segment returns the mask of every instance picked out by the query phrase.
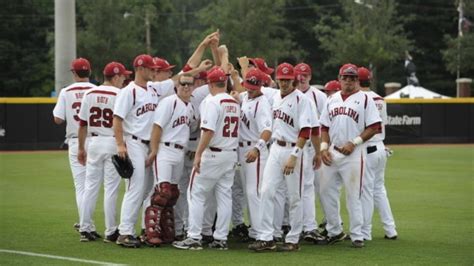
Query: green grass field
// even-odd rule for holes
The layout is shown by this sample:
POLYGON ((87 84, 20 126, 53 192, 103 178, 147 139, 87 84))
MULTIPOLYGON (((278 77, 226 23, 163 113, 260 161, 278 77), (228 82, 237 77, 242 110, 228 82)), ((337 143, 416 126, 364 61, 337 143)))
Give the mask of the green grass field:
MULTIPOLYGON (((373 241, 367 242, 364 249, 350 248, 350 240, 331 246, 318 246, 303 244, 300 253, 267 253, 259 254, 247 251, 246 245, 230 241, 230 251, 181 251, 168 246, 157 248, 124 249, 114 244, 106 244, 101 241, 86 243, 79 242, 79 234, 73 230, 72 225, 77 219, 72 180, 66 152, 12 153, 0 153, 0 237, 0 265, 75 265, 87 263, 8 253, 4 250, 19 251, 120 264, 139 265, 149 264, 174 265, 311 265, 321 264, 384 265, 390 264, 417 265, 474 265, 474 234, 473 183, 474 145, 459 146, 393 146, 395 153, 389 160, 386 178, 386 183, 400 239, 394 241, 384 240, 382 229, 376 214, 374 224, 373 241)), ((95 219, 100 233, 104 230, 102 208, 99 202, 95 219)), ((342 218, 347 221, 345 207, 342 218)))

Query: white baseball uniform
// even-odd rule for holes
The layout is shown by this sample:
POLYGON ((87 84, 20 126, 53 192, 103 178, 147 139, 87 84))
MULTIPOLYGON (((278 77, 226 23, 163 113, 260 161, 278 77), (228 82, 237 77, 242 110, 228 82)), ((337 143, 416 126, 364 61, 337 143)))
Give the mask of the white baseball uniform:
POLYGON ((275 95, 273 101, 273 115, 272 136, 274 140, 270 150, 269 157, 266 164, 263 177, 261 210, 262 216, 259 240, 269 241, 273 239, 274 203, 276 190, 282 182, 286 182, 290 207, 289 208, 289 215, 291 230, 287 235, 285 241, 288 243, 298 243, 300 234, 302 231, 302 199, 303 175, 302 170, 304 167, 302 158, 298 157, 296 162, 296 166, 292 174, 285 176, 283 172, 284 167, 295 145, 302 128, 311 128, 312 124, 311 111, 311 104, 308 98, 296 88, 294 91, 282 98, 280 93, 275 95))
POLYGON ((340 234, 343 230, 339 216, 340 184, 343 183, 346 189, 346 201, 349 214, 350 224, 350 234, 352 241, 359 240, 363 240, 362 230, 363 218, 361 201, 364 170, 364 165, 366 157, 366 152, 363 145, 356 146, 353 152, 349 156, 344 155, 338 151, 341 147, 361 134, 367 127, 375 124, 381 122, 374 101, 363 92, 357 91, 343 99, 340 91, 328 98, 325 109, 323 111, 320 122, 322 127, 328 128, 328 132, 331 144, 328 151, 331 153, 333 162, 330 166, 322 164, 322 174, 320 180, 320 191, 321 199, 327 220, 326 228, 330 237, 340 234))
MULTIPOLYGON (((193 106, 194 110, 194 116, 190 123, 190 128, 191 130, 188 143, 186 149, 186 154, 184 158, 184 165, 182 174, 178 185, 180 193, 178 200, 175 206, 175 229, 176 235, 181 235, 188 230, 188 214, 187 189, 189 185, 189 180, 192 172, 194 156, 199 140, 200 132, 199 123, 200 117, 199 108, 203 100, 209 93, 209 89, 207 84, 194 89, 191 96, 190 102, 193 106)), ((212 227, 213 220, 210 226, 212 227)))
POLYGON ((151 203, 150 199, 154 193, 154 187, 163 182, 167 182, 171 184, 178 184, 182 175, 184 164, 185 148, 189 140, 191 120, 195 117, 195 113, 193 105, 184 101, 175 94, 162 99, 159 103, 154 115, 154 123, 162 128, 162 133, 156 158, 153 166, 154 178, 155 176, 153 188, 148 193, 142 207, 146 209, 151 203))
POLYGON ((116 217, 116 204, 121 179, 114 167, 111 160, 112 155, 117 154, 117 148, 113 130, 113 111, 116 97, 120 91, 117 87, 103 85, 89 90, 88 90, 83 98, 79 116, 81 120, 87 123, 88 131, 90 135, 87 153, 87 157, 85 187, 80 225, 80 232, 89 232, 94 231, 94 223, 92 219, 94 213, 99 191, 102 181, 104 182, 104 203, 105 225, 106 226, 105 235, 111 235, 117 230, 116 217))
POLYGON ((397 233, 393 216, 384 183, 384 177, 387 158, 387 155, 383 141, 385 138, 385 125, 387 122, 387 108, 383 98, 374 92, 372 91, 366 91, 365 93, 374 100, 375 103, 380 116, 382 120, 382 132, 373 136, 372 138, 365 143, 367 149, 367 153, 365 178, 363 186, 362 203, 364 214, 364 223, 362 227, 362 232, 365 240, 371 240, 372 221, 374 206, 378 209, 385 233, 389 237, 397 236, 397 233))
POLYGON ((134 226, 138 218, 138 214, 144 200, 145 190, 153 180, 152 173, 150 168, 145 168, 145 161, 149 152, 149 142, 151 135, 154 112, 157 105, 159 94, 155 89, 151 88, 142 87, 131 81, 118 95, 114 109, 114 115, 123 119, 123 125, 124 139, 127 149, 128 154, 134 166, 134 171, 130 180, 126 180, 126 189, 121 210, 121 221, 119 227, 120 235, 134 235, 135 231, 134 226))
POLYGON ((81 102, 84 94, 88 89, 96 87, 95 85, 89 82, 76 82, 62 89, 59 94, 57 102, 53 111, 53 116, 66 121, 66 142, 68 145, 68 150, 70 167, 72 172, 75 190, 76 202, 79 216, 80 218, 84 190, 86 171, 86 167, 80 164, 77 157, 78 153, 78 143, 77 134, 79 126, 79 119, 78 115, 81 106, 81 102))
MULTIPOLYGON (((305 166, 303 170, 303 178, 304 182, 303 191, 303 231, 308 232, 317 229, 316 217, 315 194, 315 171, 313 167, 313 159, 316 153, 311 141, 308 141, 303 149, 303 157, 305 161, 303 163, 305 166)), ((313 121, 312 128, 319 128, 319 122, 320 112, 323 108, 322 104, 326 99, 324 93, 313 87, 309 87, 304 93, 309 99, 311 103, 312 115, 313 121)))
POLYGON ((189 186, 188 196, 189 212, 189 224, 188 237, 196 239, 201 239, 201 235, 205 203, 212 190, 215 189, 215 196, 217 203, 217 211, 219 214, 216 223, 216 229, 214 233, 214 239, 221 240, 226 240, 228 233, 231 214, 231 207, 232 203, 231 194, 231 188, 234 176, 234 168, 237 161, 238 133, 240 114, 240 106, 231 96, 225 93, 220 93, 206 99, 202 104, 200 109, 201 117, 201 129, 206 130, 210 130, 214 132, 208 148, 203 152, 200 165, 200 174, 193 170, 189 186))
POLYGON ((251 99, 250 100, 247 93, 240 94, 241 104, 241 110, 239 138, 239 161, 241 166, 240 175, 241 181, 245 190, 249 214, 249 218, 251 226, 249 230, 249 237, 257 239, 259 231, 261 197, 260 198, 263 173, 268 156, 268 151, 267 146, 260 150, 259 155, 255 161, 251 163, 246 163, 246 154, 253 149, 260 138, 262 131, 272 131, 271 107, 264 95, 251 99))

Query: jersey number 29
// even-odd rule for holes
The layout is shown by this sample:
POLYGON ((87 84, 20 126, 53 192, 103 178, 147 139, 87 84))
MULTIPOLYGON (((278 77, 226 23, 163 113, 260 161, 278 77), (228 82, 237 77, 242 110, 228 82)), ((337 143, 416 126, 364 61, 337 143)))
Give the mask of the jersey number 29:
POLYGON ((90 109, 89 126, 111 128, 113 124, 113 110, 106 108, 102 109, 98 107, 93 107, 90 109))

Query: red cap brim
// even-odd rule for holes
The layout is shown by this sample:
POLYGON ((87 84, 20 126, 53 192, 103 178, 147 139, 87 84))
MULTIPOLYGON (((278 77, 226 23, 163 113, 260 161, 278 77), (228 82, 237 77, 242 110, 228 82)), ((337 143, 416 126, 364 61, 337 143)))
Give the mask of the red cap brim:
POLYGON ((251 84, 245 81, 241 84, 246 88, 252 90, 256 90, 260 89, 261 86, 251 84))
POLYGON ((275 77, 277 78, 275 79, 279 79, 294 80, 295 78, 295 76, 293 75, 280 75, 275 77))

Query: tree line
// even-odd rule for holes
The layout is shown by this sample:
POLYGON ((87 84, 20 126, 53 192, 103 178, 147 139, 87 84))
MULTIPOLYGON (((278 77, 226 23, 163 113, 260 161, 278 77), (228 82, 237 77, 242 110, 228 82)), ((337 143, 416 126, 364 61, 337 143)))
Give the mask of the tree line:
MULTIPOLYGON (((458 0, 449 1, 441 0, 337 0, 258 0, 203 0, 199 1, 175 0, 76 0, 77 56, 89 58, 93 66, 93 78, 101 81, 103 65, 113 60, 122 61, 129 69, 136 54, 147 53, 146 32, 149 26, 152 55, 165 58, 171 63, 182 67, 202 37, 217 29, 221 31, 221 42, 227 45, 232 63, 237 64, 236 56, 264 57, 271 67, 284 61, 292 63, 306 62, 312 66, 313 74, 312 84, 322 84, 337 77, 337 71, 341 64, 349 62, 372 68, 376 81, 373 88, 383 95, 383 83, 390 82, 406 83, 404 66, 405 52, 409 51, 417 68, 417 75, 423 87, 447 95, 454 96, 458 52, 462 53, 461 76, 473 78, 474 69, 474 35, 469 30, 469 21, 473 14, 474 6, 471 1, 465 1, 464 14, 467 20, 463 26, 463 37, 458 37, 458 0)), ((54 87, 54 1, 30 0, 18 0, 5 2, 0 12, 0 35, 0 61, 3 69, 0 73, 0 97, 27 96, 49 96, 54 87)))

